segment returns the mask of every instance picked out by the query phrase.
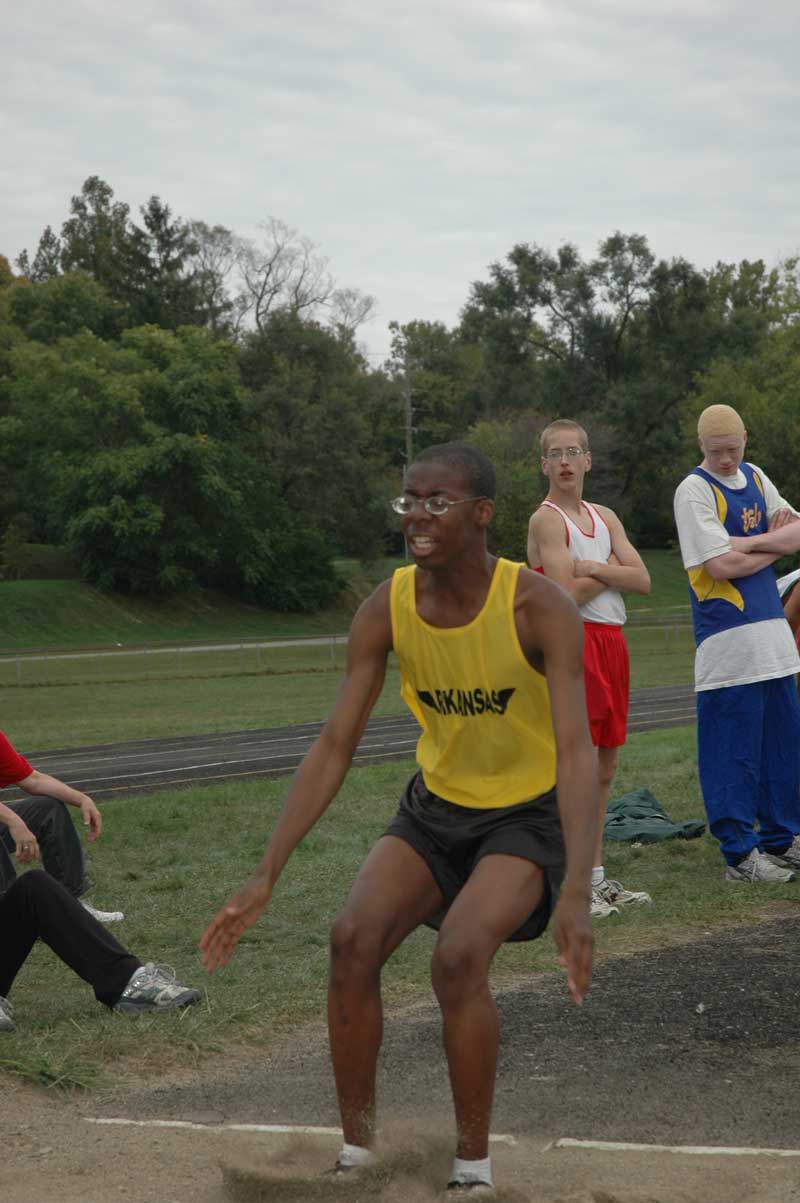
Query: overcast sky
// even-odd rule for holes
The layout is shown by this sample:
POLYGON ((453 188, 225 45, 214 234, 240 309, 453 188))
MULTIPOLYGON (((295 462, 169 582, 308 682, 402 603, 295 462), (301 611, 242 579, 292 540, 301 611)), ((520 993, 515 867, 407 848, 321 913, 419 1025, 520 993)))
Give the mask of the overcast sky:
POLYGON ((361 333, 376 362, 388 350, 387 322, 420 318, 455 323, 471 284, 518 242, 576 243, 586 256, 613 230, 645 234, 657 257, 684 256, 699 266, 759 257, 771 262, 800 249, 800 3, 796 0, 508 0, 214 0, 5 0, 0 108, 0 252, 13 259, 24 246, 33 252, 46 223, 58 230, 85 177, 101 175, 134 213, 155 192, 180 216, 222 224, 251 237, 258 222, 273 214, 315 241, 328 258, 337 283, 375 294, 379 314, 361 333))

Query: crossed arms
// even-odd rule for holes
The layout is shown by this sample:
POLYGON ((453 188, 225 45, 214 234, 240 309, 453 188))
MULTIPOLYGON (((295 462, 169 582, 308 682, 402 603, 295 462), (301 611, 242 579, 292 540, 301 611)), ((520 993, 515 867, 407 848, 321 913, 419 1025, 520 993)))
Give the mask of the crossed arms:
POLYGON ((564 522, 560 514, 546 505, 534 511, 529 523, 528 554, 529 563, 534 567, 541 564, 547 577, 563 587, 579 606, 591 601, 607 588, 644 594, 650 593, 650 577, 640 556, 629 540, 621 522, 614 512, 605 506, 595 506, 608 527, 611 538, 612 553, 608 563, 591 560, 573 560, 566 541, 564 522))

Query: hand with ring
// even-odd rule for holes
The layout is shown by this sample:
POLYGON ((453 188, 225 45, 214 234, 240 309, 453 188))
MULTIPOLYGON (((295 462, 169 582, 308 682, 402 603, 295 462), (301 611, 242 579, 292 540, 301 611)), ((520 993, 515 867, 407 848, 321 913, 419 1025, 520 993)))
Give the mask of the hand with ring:
POLYGON ((40 858, 40 851, 36 838, 22 820, 17 819, 15 823, 8 823, 9 830, 15 843, 15 854, 19 864, 28 864, 40 858))

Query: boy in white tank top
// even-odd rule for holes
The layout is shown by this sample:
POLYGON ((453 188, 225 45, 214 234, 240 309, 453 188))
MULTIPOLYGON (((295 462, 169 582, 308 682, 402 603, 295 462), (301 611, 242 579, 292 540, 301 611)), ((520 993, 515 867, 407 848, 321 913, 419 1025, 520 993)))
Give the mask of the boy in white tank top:
POLYGON ((574 598, 584 620, 584 662, 587 701, 592 737, 598 756, 598 834, 592 878, 592 914, 598 918, 617 912, 620 904, 650 902, 647 892, 629 890, 606 877, 602 864, 603 823, 618 760, 618 749, 626 740, 629 685, 628 653, 622 630, 626 615, 622 592, 650 593, 650 578, 642 559, 629 540, 620 519, 608 507, 589 504, 582 497, 584 477, 592 466, 586 431, 576 422, 560 418, 547 426, 540 436, 542 470, 549 482, 548 495, 529 521, 528 556, 530 565, 558 583, 574 598))

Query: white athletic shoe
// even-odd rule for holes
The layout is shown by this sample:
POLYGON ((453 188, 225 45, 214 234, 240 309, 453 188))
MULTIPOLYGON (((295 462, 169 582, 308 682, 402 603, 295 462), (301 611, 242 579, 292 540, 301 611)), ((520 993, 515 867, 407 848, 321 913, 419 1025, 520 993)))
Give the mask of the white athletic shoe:
POLYGON ((780 867, 792 870, 796 870, 800 869, 800 836, 795 836, 791 844, 781 853, 771 853, 767 852, 763 854, 774 864, 780 867))
POLYGON ((614 906, 633 904, 643 904, 651 902, 651 896, 646 891, 634 891, 624 888, 618 880, 605 878, 597 886, 593 887, 593 893, 595 892, 608 904, 614 906))
POLYGON ((596 887, 592 887, 590 907, 590 914, 592 918, 600 918, 607 917, 613 914, 619 914, 619 908, 606 900, 598 891, 596 887))
POLYGON ((88 913, 101 923, 110 923, 124 920, 125 916, 121 911, 103 911, 95 908, 87 901, 83 899, 79 899, 80 903, 88 913))
POLYGON ((115 1011, 131 1013, 186 1007, 201 1002, 200 990, 186 987, 177 982, 175 972, 168 966, 147 963, 135 971, 114 1007, 115 1011))
POLYGON ((743 881, 751 884, 756 882, 779 883, 786 883, 794 880, 795 874, 789 869, 776 864, 771 858, 754 847, 747 856, 735 866, 727 865, 725 872, 725 881, 743 881))

